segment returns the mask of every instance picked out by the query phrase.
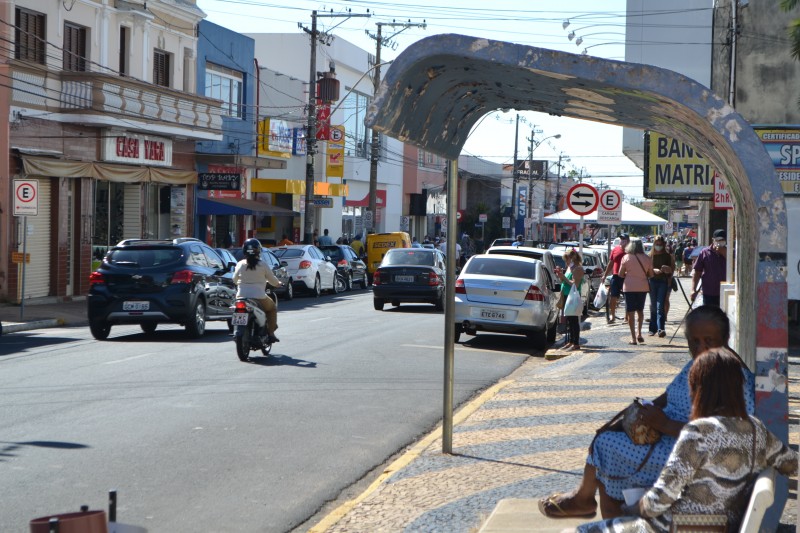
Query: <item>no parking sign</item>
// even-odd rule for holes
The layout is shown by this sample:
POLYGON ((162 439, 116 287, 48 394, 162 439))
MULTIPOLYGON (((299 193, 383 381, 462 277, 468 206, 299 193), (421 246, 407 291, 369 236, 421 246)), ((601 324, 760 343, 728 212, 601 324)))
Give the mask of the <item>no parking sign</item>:
POLYGON ((13 180, 14 202, 14 210, 13 214, 16 216, 34 216, 38 215, 38 180, 13 180))

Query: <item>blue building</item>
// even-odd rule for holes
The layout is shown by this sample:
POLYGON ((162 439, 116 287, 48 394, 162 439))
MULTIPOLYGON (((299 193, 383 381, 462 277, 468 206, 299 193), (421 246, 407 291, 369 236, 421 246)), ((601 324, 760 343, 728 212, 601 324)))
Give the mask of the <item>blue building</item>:
POLYGON ((278 208, 252 200, 248 185, 258 168, 285 168, 285 162, 256 157, 257 126, 258 120, 256 97, 258 83, 255 66, 253 39, 204 20, 198 24, 197 93, 222 101, 222 141, 202 141, 196 143, 196 161, 198 174, 195 235, 213 246, 224 247, 241 244, 266 219, 275 215, 278 208))

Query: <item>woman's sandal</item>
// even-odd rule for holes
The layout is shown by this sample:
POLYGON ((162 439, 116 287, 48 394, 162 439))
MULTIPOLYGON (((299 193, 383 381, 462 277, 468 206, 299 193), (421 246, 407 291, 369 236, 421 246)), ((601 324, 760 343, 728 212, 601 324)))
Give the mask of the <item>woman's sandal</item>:
POLYGON ((637 345, 637 342, 634 340, 628 342, 629 345, 637 345))
POLYGON ((563 494, 557 493, 538 501, 538 507, 541 514, 549 518, 593 518, 596 514, 596 509, 590 513, 576 514, 571 514, 564 511, 557 502, 556 498, 563 496, 563 494))
POLYGON ((644 337, 640 335, 639 335, 637 339, 639 343, 644 343, 645 341, 644 337))

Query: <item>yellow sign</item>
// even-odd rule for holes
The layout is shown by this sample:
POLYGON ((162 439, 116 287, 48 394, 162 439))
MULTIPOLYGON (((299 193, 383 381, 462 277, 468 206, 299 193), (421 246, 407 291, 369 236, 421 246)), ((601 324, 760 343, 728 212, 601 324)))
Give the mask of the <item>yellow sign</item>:
POLYGON ((257 152, 259 156, 268 156, 284 158, 288 159, 292 157, 292 129, 286 121, 272 118, 268 118, 261 120, 258 124, 258 133, 257 152))
POLYGON ((344 175, 344 157, 345 131, 344 126, 331 126, 330 131, 330 137, 327 143, 326 170, 326 174, 328 178, 334 177, 342 179, 344 175))
POLYGON ((650 131, 647 135, 645 145, 645 173, 644 196, 648 198, 693 197, 712 197, 714 191, 713 186, 713 179, 715 175, 719 175, 707 159, 690 146, 678 140, 668 137, 656 132, 650 131))
MULTIPOLYGON (((12 263, 14 263, 18 264, 23 262, 23 253, 19 252, 13 252, 12 251, 11 256, 12 263)), ((30 253, 26 253, 24 262, 28 264, 30 263, 30 253)))

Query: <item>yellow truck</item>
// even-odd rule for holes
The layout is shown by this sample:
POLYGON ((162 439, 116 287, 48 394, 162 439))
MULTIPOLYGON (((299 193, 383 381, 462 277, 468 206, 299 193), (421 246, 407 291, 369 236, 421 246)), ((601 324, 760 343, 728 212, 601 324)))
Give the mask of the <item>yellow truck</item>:
POLYGON ((372 275, 380 264, 387 250, 395 248, 411 248, 411 240, 409 234, 405 232, 391 232, 389 233, 375 233, 366 235, 366 255, 367 273, 370 284, 372 283, 372 275))

